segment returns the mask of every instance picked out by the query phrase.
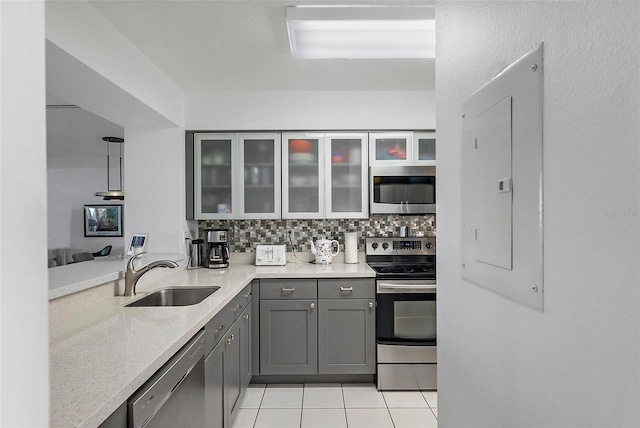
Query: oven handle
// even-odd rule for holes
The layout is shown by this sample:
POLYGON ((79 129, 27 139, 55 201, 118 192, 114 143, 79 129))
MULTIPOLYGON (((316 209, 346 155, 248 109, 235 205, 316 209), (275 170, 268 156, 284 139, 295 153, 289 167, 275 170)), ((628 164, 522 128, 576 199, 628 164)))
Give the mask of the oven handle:
POLYGON ((391 290, 406 290, 408 291, 413 290, 430 293, 436 293, 437 289, 437 284, 421 284, 399 283, 392 283, 388 282, 378 281, 377 283, 378 289, 391 290))

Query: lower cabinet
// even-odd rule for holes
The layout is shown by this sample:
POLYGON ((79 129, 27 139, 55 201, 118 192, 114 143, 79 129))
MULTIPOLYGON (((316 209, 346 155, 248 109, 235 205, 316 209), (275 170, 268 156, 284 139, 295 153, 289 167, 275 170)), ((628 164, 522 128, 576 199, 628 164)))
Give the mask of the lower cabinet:
POLYGON ((277 374, 317 374, 317 313, 315 300, 261 300, 260 305, 260 374, 272 375, 277 374))
POLYGON ((224 392, 224 350, 225 344, 223 340, 217 344, 205 360, 205 404, 206 426, 212 428, 223 428, 225 419, 224 392))
POLYGON ((374 279, 362 279, 312 279, 284 280, 266 279, 260 280, 260 350, 260 375, 375 374, 375 288, 374 279))
POLYGON ((318 374, 370 374, 375 373, 375 318, 374 313, 375 299, 343 299, 341 300, 319 300, 318 305, 318 374))
POLYGON ((217 332, 221 337, 210 352, 205 360, 205 377, 206 427, 215 428, 229 428, 238 411, 240 403, 252 376, 251 367, 251 306, 249 288, 244 291, 226 307, 205 327, 217 332), (229 313, 240 313, 237 317, 231 317, 232 323, 230 327, 223 323, 229 313), (239 303, 239 299, 244 299, 243 303, 239 303))
POLYGON ((250 303, 232 326, 224 340, 225 349, 224 352, 224 391, 225 413, 227 420, 232 421, 239 407, 240 401, 244 394, 251 378, 250 353, 250 321, 251 305, 250 303))

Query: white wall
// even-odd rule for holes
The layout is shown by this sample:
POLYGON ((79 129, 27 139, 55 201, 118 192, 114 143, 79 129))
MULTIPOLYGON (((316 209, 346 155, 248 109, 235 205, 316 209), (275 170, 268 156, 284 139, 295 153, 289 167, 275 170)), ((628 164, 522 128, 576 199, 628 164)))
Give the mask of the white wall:
MULTIPOLYGON (((100 198, 93 195, 97 191, 106 190, 106 171, 104 167, 100 169, 83 168, 47 169, 48 229, 48 248, 72 248, 78 252, 84 251, 91 252, 96 252, 108 244, 113 246, 111 255, 117 255, 124 249, 124 237, 84 237, 84 220, 83 205, 118 204, 124 205, 126 201, 104 201, 100 198)), ((71 261, 71 254, 67 254, 67 258, 71 261)))
POLYGON ((0 295, 0 427, 42 427, 48 425, 48 300, 46 250, 46 222, 41 221, 46 214, 46 160, 44 52, 44 1, 17 2, 1 1, 0 7, 0 295))
MULTIPOLYGON (((184 129, 178 128, 155 129, 137 128, 125 128, 125 152, 126 198, 127 208, 124 213, 125 235, 127 241, 132 233, 145 233, 149 234, 147 251, 151 253, 186 253, 183 231, 189 231, 189 226, 186 220, 185 197, 185 163, 184 129)), ((195 231, 197 225, 191 224, 195 231)))
POLYGON ((133 232, 150 233, 148 252, 184 252, 183 230, 187 230, 184 211, 184 131, 181 126, 184 121, 184 95, 178 87, 85 0, 46 2, 47 69, 47 90, 56 97, 66 100, 125 128, 125 178, 124 243, 133 232))
POLYGON ((438 151, 439 393, 439 427, 640 427, 640 203, 639 174, 640 96, 638 35, 640 4, 632 0, 611 2, 567 2, 441 1, 436 3, 438 49, 436 67, 438 151), (460 279, 460 103, 503 68, 544 41, 544 313, 536 312, 460 279))
POLYGON ((202 92, 185 94, 186 130, 325 130, 358 129, 368 130, 387 129, 435 129, 435 91, 286 91, 266 92, 202 92))
MULTIPOLYGON (((84 75, 74 76, 75 81, 71 81, 64 87, 48 85, 48 90, 59 90, 64 93, 54 93, 64 99, 74 102, 99 115, 122 125, 126 124, 114 117, 118 112, 105 110, 104 104, 114 103, 114 98, 128 95, 180 127, 184 121, 184 96, 182 90, 162 72, 92 6, 85 0, 73 1, 51 1, 46 3, 46 36, 48 40, 94 71, 105 80, 105 93, 99 95, 74 90, 82 87, 84 75), (68 99, 72 92, 76 100, 68 99), (110 83, 112 87, 106 87, 110 83)), ((65 72, 73 75, 72 69, 65 72)), ((98 82, 92 81, 95 87, 98 82)))

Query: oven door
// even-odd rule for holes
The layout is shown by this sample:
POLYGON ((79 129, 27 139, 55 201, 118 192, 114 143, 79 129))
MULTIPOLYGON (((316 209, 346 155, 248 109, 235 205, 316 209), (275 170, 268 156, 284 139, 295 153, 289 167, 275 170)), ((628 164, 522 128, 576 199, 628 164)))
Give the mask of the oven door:
POLYGON ((387 345, 428 346, 437 346, 436 299, 436 285, 427 281, 377 280, 377 302, 376 319, 377 343, 387 345))

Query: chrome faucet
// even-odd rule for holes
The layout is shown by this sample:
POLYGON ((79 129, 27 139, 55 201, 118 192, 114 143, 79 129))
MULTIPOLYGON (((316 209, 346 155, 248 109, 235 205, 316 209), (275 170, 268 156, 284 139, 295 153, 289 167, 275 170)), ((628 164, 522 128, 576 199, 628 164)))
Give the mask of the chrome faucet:
POLYGON ((145 273, 157 267, 161 267, 174 268, 178 267, 178 264, 170 260, 159 260, 151 263, 137 270, 134 268, 134 260, 146 253, 147 252, 143 252, 136 255, 128 261, 125 276, 125 287, 124 296, 130 297, 136 295, 135 287, 138 281, 145 273))

